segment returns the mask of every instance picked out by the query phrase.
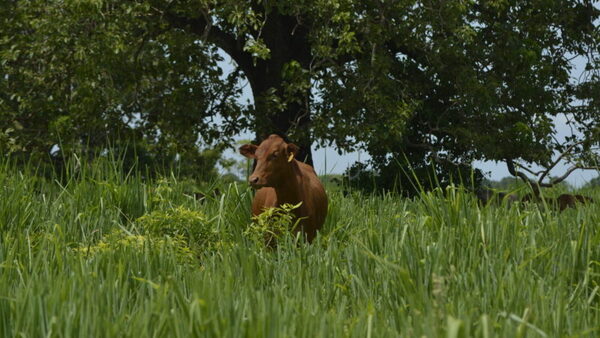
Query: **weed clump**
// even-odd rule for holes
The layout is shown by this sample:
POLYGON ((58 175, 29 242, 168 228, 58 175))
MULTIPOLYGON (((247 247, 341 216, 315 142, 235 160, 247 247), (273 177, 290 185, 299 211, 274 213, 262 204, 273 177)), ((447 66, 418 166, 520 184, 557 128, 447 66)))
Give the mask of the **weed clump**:
POLYGON ((139 233, 131 233, 121 229, 117 229, 102 237, 96 244, 77 247, 74 251, 83 255, 92 257, 105 253, 112 253, 130 250, 143 253, 146 249, 154 251, 171 251, 180 263, 193 263, 203 253, 218 249, 223 245, 217 232, 212 228, 211 224, 202 212, 180 206, 162 211, 154 211, 135 220, 139 233))
POLYGON ((299 208, 302 202, 295 205, 291 204, 284 204, 280 207, 276 207, 266 208, 261 214, 252 217, 252 222, 249 227, 245 230, 244 235, 259 246, 274 247, 279 240, 293 232, 297 227, 301 219, 298 219, 293 212, 295 209, 299 208))
POLYGON ((192 264, 195 260, 195 256, 193 251, 187 244, 182 235, 158 237, 138 234, 133 234, 120 229, 117 229, 102 237, 95 245, 81 246, 73 249, 75 252, 85 257, 94 257, 104 254, 114 254, 128 251, 139 252, 144 252, 145 250, 156 251, 168 251, 173 252, 177 260, 182 263, 187 263, 192 264))
POLYGON ((197 248, 205 250, 213 248, 219 240, 218 234, 202 212, 180 206, 176 208, 171 208, 164 211, 154 211, 137 219, 135 223, 150 235, 162 237, 165 236, 184 239, 188 244, 197 248))

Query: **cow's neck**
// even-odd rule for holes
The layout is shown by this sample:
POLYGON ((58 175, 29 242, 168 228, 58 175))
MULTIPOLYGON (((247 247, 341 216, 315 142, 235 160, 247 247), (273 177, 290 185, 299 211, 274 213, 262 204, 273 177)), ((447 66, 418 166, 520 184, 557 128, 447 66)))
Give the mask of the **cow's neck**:
POLYGON ((276 192, 277 196, 277 204, 281 205, 286 203, 295 204, 299 203, 302 199, 301 192, 302 177, 299 175, 300 171, 297 165, 294 160, 293 164, 285 174, 283 177, 284 184, 278 187, 274 188, 276 192))

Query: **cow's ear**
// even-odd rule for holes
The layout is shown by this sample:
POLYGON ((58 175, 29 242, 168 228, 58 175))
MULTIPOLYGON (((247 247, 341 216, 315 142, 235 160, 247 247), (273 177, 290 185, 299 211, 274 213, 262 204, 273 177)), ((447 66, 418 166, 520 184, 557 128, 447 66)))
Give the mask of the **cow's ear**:
POLYGON ((287 152, 290 157, 291 158, 295 157, 299 151, 299 147, 292 143, 288 143, 290 144, 287 144, 287 152))
POLYGON ((256 158, 255 153, 257 146, 252 144, 246 144, 242 146, 239 149, 239 153, 248 158, 256 158))

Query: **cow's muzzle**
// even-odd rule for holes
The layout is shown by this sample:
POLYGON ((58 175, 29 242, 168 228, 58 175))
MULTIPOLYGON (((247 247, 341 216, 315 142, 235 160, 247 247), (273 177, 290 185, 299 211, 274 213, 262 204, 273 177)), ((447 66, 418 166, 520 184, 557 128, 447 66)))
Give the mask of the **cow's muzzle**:
POLYGON ((264 184, 260 179, 258 176, 250 176, 248 181, 251 187, 255 189, 263 188, 264 184))

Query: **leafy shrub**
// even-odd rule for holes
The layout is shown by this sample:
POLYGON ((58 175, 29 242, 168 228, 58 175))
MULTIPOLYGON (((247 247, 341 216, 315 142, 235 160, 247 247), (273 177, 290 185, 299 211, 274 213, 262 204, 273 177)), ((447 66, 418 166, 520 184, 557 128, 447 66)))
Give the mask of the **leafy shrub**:
POLYGON ((163 211, 154 211, 137 219, 135 223, 150 234, 157 236, 163 236, 180 237, 184 239, 191 245, 195 245, 202 249, 208 249, 213 248, 219 238, 218 234, 213 228, 203 213, 180 206, 179 207, 170 209, 163 211))
POLYGON ((271 247, 275 246, 277 241, 289 234, 297 227, 301 219, 296 218, 292 210, 299 208, 302 202, 295 205, 289 204, 284 204, 280 207, 276 207, 266 208, 261 214, 252 217, 252 222, 243 234, 260 246, 265 245, 263 246, 271 247))
POLYGON ((411 197, 416 196, 423 191, 430 191, 438 187, 444 188, 452 184, 459 185, 475 189, 481 186, 483 178, 483 172, 467 164, 431 163, 424 161, 409 163, 404 160, 390 159, 386 164, 371 162, 373 169, 363 162, 356 162, 345 171, 343 178, 343 186, 352 190, 361 191, 365 193, 394 192, 411 197))
POLYGON ((180 235, 159 237, 129 233, 118 229, 102 237, 100 241, 94 245, 83 245, 74 249, 75 252, 87 257, 94 257, 100 254, 120 252, 130 250, 137 252, 142 252, 146 249, 151 249, 155 251, 159 251, 167 249, 172 249, 178 261, 185 263, 192 263, 196 260, 193 250, 188 246, 184 237, 180 235))

